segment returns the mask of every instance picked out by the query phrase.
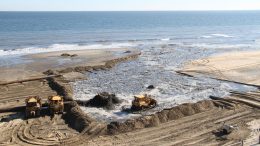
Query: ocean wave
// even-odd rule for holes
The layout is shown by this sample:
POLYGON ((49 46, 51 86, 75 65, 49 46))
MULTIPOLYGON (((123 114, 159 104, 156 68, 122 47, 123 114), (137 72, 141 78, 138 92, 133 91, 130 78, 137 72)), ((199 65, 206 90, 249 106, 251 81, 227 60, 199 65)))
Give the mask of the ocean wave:
POLYGON ((170 38, 164 38, 162 39, 160 40, 162 41, 170 41, 170 38))
POLYGON ((227 38, 231 38, 235 37, 230 35, 224 34, 219 34, 215 33, 217 34, 204 35, 199 37, 199 38, 203 38, 208 39, 215 37, 222 37, 227 38))
POLYGON ((235 37, 230 35, 224 34, 219 34, 215 33, 217 34, 211 34, 212 36, 221 37, 228 38, 232 38, 235 37))
POLYGON ((252 47, 252 45, 248 44, 212 44, 200 43, 196 43, 198 44, 185 45, 183 46, 194 47, 202 48, 213 49, 226 49, 241 48, 245 48, 252 47))
POLYGON ((199 37, 201 38, 212 38, 214 36, 205 35, 203 36, 199 37))
POLYGON ((32 54, 50 52, 60 51, 69 50, 80 50, 97 49, 103 49, 118 48, 127 47, 131 47, 136 46, 132 43, 113 43, 109 44, 97 44, 87 45, 69 44, 54 44, 48 47, 30 47, 18 49, 12 50, 1 50, 0 48, 0 56, 15 55, 21 55, 32 54))

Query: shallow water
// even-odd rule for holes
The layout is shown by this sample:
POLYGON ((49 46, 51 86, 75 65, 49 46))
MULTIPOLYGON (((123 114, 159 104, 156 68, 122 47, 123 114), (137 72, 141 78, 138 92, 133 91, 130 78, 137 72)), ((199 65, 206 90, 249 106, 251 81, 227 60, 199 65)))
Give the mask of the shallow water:
POLYGON ((118 105, 115 110, 110 111, 106 111, 102 109, 83 107, 81 108, 98 119, 107 121, 120 120, 124 120, 137 115, 130 114, 122 112, 121 111, 122 106, 130 106, 134 95, 146 93, 152 95, 158 102, 158 106, 154 109, 141 113, 144 114, 150 114, 156 111, 162 110, 164 108, 169 108, 185 102, 196 102, 204 99, 208 99, 210 95, 222 97, 228 95, 230 90, 243 91, 255 90, 254 87, 225 82, 207 78, 197 78, 180 75, 175 72, 186 62, 192 60, 197 59, 216 53, 224 52, 223 50, 211 49, 206 49, 176 45, 172 45, 171 43, 161 42, 152 42, 148 44, 141 44, 137 47, 141 50, 142 55, 136 60, 118 64, 117 66, 110 70, 96 72, 87 74, 89 80, 79 81, 74 84, 74 98, 84 100, 92 98, 99 92, 106 92, 115 93, 120 98, 124 100, 122 104, 118 105), (154 85, 156 88, 152 90, 145 89, 150 85, 154 85))

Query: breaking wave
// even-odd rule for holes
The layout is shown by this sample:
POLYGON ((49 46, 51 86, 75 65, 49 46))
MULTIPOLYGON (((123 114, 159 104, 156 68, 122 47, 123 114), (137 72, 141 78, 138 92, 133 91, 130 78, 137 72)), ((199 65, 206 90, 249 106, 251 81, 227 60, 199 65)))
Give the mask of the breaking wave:
POLYGON ((221 37, 230 38, 235 37, 230 35, 224 34, 211 34, 212 36, 221 37))
POLYGON ((164 38, 162 39, 160 40, 162 41, 170 41, 170 38, 164 38))
POLYGON ((0 48, 0 56, 17 55, 21 55, 32 54, 50 52, 60 51, 69 50, 80 50, 97 49, 103 49, 118 48, 127 47, 131 47, 136 46, 132 43, 111 43, 109 44, 99 44, 87 45, 69 44, 54 44, 50 46, 46 47, 30 47, 18 49, 10 50, 1 50, 0 48))
POLYGON ((228 49, 243 48, 249 48, 254 46, 250 44, 210 44, 202 43, 198 43, 196 44, 187 45, 185 46, 194 47, 200 48, 215 49, 228 49))
POLYGON ((209 39, 211 38, 218 37, 229 38, 233 38, 235 37, 230 35, 224 34, 220 34, 216 33, 216 34, 205 35, 198 37, 201 38, 209 39))

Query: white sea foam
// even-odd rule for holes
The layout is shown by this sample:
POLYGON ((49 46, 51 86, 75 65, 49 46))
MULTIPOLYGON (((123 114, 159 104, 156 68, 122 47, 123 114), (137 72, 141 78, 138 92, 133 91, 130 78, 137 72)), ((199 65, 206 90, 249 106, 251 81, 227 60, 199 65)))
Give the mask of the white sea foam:
POLYGON ((12 50, 0 50, 0 56, 15 55, 21 55, 32 54, 50 52, 60 51, 69 50, 80 50, 97 49, 104 49, 117 48, 128 47, 132 47, 135 45, 132 43, 112 43, 110 44, 99 44, 87 45, 69 44, 54 44, 48 47, 30 47, 18 49, 12 50))
POLYGON ((221 37, 230 38, 235 37, 230 35, 225 34, 221 34, 215 33, 217 34, 211 34, 212 36, 221 37))
POLYGON ((220 37, 229 38, 233 38, 234 36, 229 35, 225 34, 221 34, 215 33, 216 34, 205 35, 198 37, 200 38, 211 39, 209 38, 220 37))
POLYGON ((208 35, 204 35, 199 38, 212 38, 212 36, 208 35))
POLYGON ((160 40, 162 41, 170 41, 170 38, 164 38, 162 39, 160 40))
POLYGON ((253 47, 252 45, 248 44, 212 44, 200 43, 196 43, 198 44, 185 45, 183 46, 196 47, 200 48, 215 49, 231 49, 240 48, 244 48, 253 47))

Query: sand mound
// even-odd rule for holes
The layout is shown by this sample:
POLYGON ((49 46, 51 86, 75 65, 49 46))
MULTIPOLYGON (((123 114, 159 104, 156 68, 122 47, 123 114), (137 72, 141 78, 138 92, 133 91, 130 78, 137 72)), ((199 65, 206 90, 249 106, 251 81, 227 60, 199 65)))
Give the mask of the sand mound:
POLYGON ((101 93, 97 95, 93 98, 88 101, 77 101, 78 104, 82 106, 87 106, 92 107, 103 108, 107 110, 113 110, 115 107, 115 105, 121 103, 121 101, 117 96, 116 98, 115 94, 110 94, 106 92, 102 92, 104 93, 101 93))
POLYGON ((65 120, 69 125, 69 126, 78 131, 81 132, 86 128, 93 122, 95 121, 94 119, 90 118, 87 114, 82 111, 76 102, 71 102, 65 105, 67 106, 65 108, 66 114, 63 115, 63 117, 65 120))
POLYGON ((127 132, 148 127, 158 126, 160 123, 164 123, 171 120, 175 120, 183 117, 206 111, 206 110, 211 109, 215 107, 212 101, 206 100, 205 101, 201 101, 197 103, 188 103, 180 105, 181 106, 174 107, 170 109, 165 109, 160 112, 147 116, 140 117, 135 119, 131 119, 124 122, 123 123, 119 122, 112 122, 107 126, 108 134, 115 134, 127 132))

